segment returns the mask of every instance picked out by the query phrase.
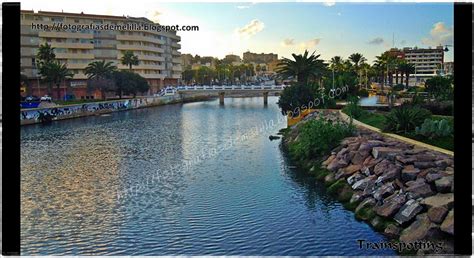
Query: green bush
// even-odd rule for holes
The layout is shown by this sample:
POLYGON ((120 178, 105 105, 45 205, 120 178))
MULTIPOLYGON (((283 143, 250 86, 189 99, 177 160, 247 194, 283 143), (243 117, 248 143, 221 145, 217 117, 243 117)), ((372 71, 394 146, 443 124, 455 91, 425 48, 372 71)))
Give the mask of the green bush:
POLYGON ((415 130, 416 127, 421 125, 424 121, 426 119, 431 117, 431 112, 428 110, 414 106, 402 105, 401 107, 395 108, 386 116, 386 120, 384 128, 384 131, 398 133, 407 133, 415 130))
POLYGON ((301 125, 297 139, 289 146, 290 155, 294 158, 302 160, 307 160, 313 158, 321 157, 337 146, 343 138, 352 135, 354 130, 353 126, 345 123, 337 122, 333 122, 322 117, 311 120, 301 125))
POLYGON ((452 134, 453 130, 449 123, 446 119, 436 120, 429 119, 425 119, 424 123, 419 127, 416 127, 415 131, 417 135, 421 135, 429 138, 430 139, 453 135, 452 134))
POLYGON ((432 114, 437 115, 452 116, 453 114, 453 101, 438 101, 434 102, 428 102, 420 103, 420 107, 430 110, 431 113, 432 111, 432 114))
POLYGON ((343 108, 343 112, 351 117, 355 119, 357 119, 363 115, 364 115, 366 111, 362 109, 358 102, 360 100, 356 97, 350 97, 349 100, 350 102, 343 108))
POLYGON ((368 90, 363 88, 359 90, 357 94, 358 96, 363 97, 367 97, 369 96, 369 92, 367 91, 368 90))
POLYGON ((392 88, 392 90, 397 91, 401 91, 405 89, 405 86, 402 84, 396 84, 398 85, 394 85, 392 88))

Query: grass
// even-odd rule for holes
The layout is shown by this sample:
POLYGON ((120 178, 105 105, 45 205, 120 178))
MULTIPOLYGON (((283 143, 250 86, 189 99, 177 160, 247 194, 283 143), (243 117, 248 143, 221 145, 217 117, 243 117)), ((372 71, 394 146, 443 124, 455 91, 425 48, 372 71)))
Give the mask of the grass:
MULTIPOLYGON (((428 144, 441 148, 453 151, 454 149, 454 141, 453 136, 449 136, 432 139, 420 135, 416 135, 413 133, 401 134, 402 136, 422 142, 428 144)), ((385 117, 384 113, 380 112, 364 112, 360 118, 356 119, 361 122, 372 126, 381 129, 383 129, 385 121, 385 117)), ((451 126, 453 126, 453 116, 447 116, 433 115, 432 119, 438 120, 445 119, 448 121, 451 126)))
POLYGON ((82 104, 87 103, 98 102, 105 101, 101 99, 77 99, 75 100, 66 100, 68 101, 60 100, 54 100, 53 103, 60 105, 65 105, 82 104))

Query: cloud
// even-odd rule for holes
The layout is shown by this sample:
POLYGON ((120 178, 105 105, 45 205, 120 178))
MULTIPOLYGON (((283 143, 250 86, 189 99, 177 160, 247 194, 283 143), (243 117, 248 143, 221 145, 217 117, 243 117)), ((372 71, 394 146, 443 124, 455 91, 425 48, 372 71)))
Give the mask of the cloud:
POLYGON ((153 11, 149 16, 150 20, 154 21, 152 22, 158 22, 159 24, 160 20, 160 16, 164 13, 162 13, 158 11, 153 11))
POLYGON ((255 19, 243 27, 241 28, 237 28, 236 31, 239 36, 244 37, 250 37, 254 35, 263 30, 265 26, 263 22, 262 22, 257 19, 255 19))
POLYGON ((443 22, 438 22, 433 25, 433 26, 430 32, 430 36, 422 39, 422 43, 426 45, 433 46, 452 44, 453 44, 453 28, 452 26, 448 28, 443 22))
POLYGON ((310 40, 299 42, 300 43, 295 42, 295 40, 291 38, 285 38, 282 43, 281 41, 281 46, 286 47, 290 47, 295 48, 299 51, 309 50, 313 48, 319 44, 321 40, 320 38, 315 38, 310 40))
POLYGON ((323 3, 324 5, 330 7, 335 5, 336 1, 334 0, 325 0, 323 3))
POLYGON ((238 9, 246 9, 250 8, 250 6, 246 5, 240 5, 235 7, 238 9))
POLYGON ((376 45, 380 45, 384 43, 384 39, 380 37, 377 37, 373 39, 368 42, 368 44, 376 45))
POLYGON ((295 44, 294 41, 294 40, 295 39, 287 38, 283 40, 282 45, 283 46, 290 46, 295 44))

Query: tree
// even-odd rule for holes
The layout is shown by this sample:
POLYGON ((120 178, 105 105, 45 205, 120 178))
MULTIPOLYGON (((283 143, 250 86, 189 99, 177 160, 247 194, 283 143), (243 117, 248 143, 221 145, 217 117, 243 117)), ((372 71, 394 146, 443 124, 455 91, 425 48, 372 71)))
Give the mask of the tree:
POLYGON ((453 78, 449 76, 445 77, 441 76, 435 76, 425 81, 425 85, 426 91, 430 93, 436 100, 444 100, 452 98, 453 88, 453 78))
MULTIPOLYGON (((72 78, 74 74, 67 68, 66 64, 62 64, 58 61, 57 60, 42 64, 39 73, 43 78, 43 80, 49 82, 50 88, 52 84, 55 84, 57 88, 57 99, 60 99, 60 83, 67 79, 68 79, 72 78)), ((49 92, 51 92, 51 89, 49 89, 49 92)))
POLYGON ((366 59, 362 54, 358 53, 353 53, 355 54, 351 54, 348 58, 353 64, 356 71, 357 72, 358 70, 360 65, 366 61, 366 59))
POLYGON ((406 76, 406 88, 408 88, 409 84, 409 80, 410 74, 416 73, 415 72, 415 66, 412 64, 406 63, 408 62, 402 62, 404 63, 400 63, 399 68, 398 68, 402 74, 402 81, 403 79, 403 74, 407 75, 406 76))
POLYGON ((308 52, 306 49, 304 53, 305 54, 301 55, 292 54, 294 60, 283 58, 281 62, 277 66, 277 72, 279 76, 283 78, 296 77, 299 84, 304 84, 308 83, 310 79, 320 79, 324 73, 326 69, 326 64, 324 64, 323 60, 318 59, 321 55, 315 55, 314 52, 308 56, 308 52))
POLYGON ((38 66, 40 66, 44 64, 49 63, 55 60, 56 60, 56 56, 54 52, 54 49, 56 48, 50 47, 52 46, 47 43, 42 44, 44 45, 40 45, 37 53, 36 56, 38 66))
POLYGON ((129 67, 129 69, 132 70, 132 66, 134 65, 138 65, 139 63, 138 56, 134 55, 133 51, 128 50, 126 51, 125 51, 121 59, 121 63, 124 65, 130 66, 129 67))
POLYGON ((187 69, 183 71, 182 76, 183 80, 187 83, 189 83, 194 79, 195 75, 195 70, 189 69, 187 69))
POLYGON ((336 71, 334 72, 342 71, 343 67, 343 64, 344 60, 339 56, 334 56, 330 61, 330 69, 336 71))
POLYGON ((130 95, 131 93, 135 98, 137 93, 141 93, 145 92, 149 90, 149 85, 146 79, 138 74, 128 71, 113 71, 112 76, 114 82, 116 94, 119 95, 119 98, 122 98, 122 94, 130 95))
POLYGON ((104 60, 101 61, 95 61, 90 63, 85 69, 85 73, 88 77, 89 80, 88 85, 91 88, 98 88, 101 92, 102 98, 105 99, 105 92, 112 90, 112 85, 111 80, 113 72, 118 68, 111 62, 107 62, 104 60))

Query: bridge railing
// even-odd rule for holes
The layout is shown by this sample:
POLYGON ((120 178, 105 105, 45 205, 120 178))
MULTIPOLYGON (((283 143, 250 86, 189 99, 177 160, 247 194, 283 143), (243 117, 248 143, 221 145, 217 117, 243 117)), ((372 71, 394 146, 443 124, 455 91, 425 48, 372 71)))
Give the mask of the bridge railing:
POLYGON ((200 86, 177 86, 177 91, 201 90, 262 90, 266 89, 273 90, 283 90, 286 85, 221 85, 204 85, 200 86))

